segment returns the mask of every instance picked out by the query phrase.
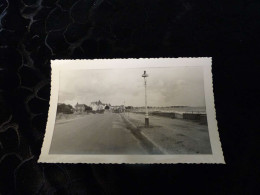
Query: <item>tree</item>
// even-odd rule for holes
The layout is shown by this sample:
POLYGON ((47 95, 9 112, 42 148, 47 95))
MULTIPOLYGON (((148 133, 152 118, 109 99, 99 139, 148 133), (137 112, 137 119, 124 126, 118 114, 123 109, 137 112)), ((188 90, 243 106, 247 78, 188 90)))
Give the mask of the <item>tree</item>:
POLYGON ((68 104, 68 105, 61 103, 63 104, 58 104, 57 109, 57 113, 72 114, 73 112, 73 107, 72 106, 68 104))
POLYGON ((85 111, 92 110, 92 107, 85 105, 85 111))

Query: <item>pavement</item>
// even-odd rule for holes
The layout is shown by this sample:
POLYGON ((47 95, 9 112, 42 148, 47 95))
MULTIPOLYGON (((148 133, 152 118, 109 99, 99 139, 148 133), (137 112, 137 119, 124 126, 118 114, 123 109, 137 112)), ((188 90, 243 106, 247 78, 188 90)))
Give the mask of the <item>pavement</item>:
POLYGON ((106 112, 103 114, 89 114, 81 117, 66 121, 64 121, 55 124, 52 141, 49 153, 52 154, 147 154, 147 150, 143 147, 141 142, 135 137, 129 129, 127 129, 127 124, 123 120, 121 116, 117 113, 106 112))
POLYGON ((208 129, 207 125, 192 121, 181 119, 173 119, 164 117, 156 116, 149 116, 150 127, 145 129, 144 124, 144 114, 126 113, 124 116, 129 123, 141 132, 139 133, 148 140, 161 151, 166 154, 211 154, 211 149, 209 136, 208 129))

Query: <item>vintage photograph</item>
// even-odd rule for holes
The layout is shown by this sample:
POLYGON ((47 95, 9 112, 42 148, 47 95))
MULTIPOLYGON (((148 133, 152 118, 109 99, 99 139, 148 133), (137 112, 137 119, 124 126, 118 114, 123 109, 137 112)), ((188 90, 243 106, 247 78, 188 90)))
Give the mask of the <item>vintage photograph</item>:
MULTIPOLYGON (((176 59, 166 60, 161 64, 156 61, 138 59, 125 66, 130 60, 120 60, 120 69, 117 63, 110 59, 111 66, 88 66, 89 61, 85 61, 85 68, 83 61, 78 60, 83 64, 76 69, 76 63, 70 67, 59 65, 56 86, 57 97, 56 101, 52 132, 45 152, 49 157, 79 156, 107 155, 126 156, 155 156, 196 155, 213 156, 213 151, 209 129, 209 117, 207 110, 205 86, 205 59, 195 60, 188 59, 189 65, 186 60, 181 63, 175 64, 176 59)), ((206 62, 212 62, 207 57, 206 62)), ((212 64, 208 64, 209 69, 212 64)))

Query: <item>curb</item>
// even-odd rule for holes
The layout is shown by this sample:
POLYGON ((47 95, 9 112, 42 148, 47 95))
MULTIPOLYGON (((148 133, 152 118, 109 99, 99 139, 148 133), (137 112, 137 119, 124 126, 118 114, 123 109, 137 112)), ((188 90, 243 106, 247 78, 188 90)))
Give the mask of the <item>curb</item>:
POLYGON ((143 133, 137 126, 123 115, 120 114, 120 115, 124 121, 125 122, 126 122, 130 129, 132 133, 142 144, 146 150, 150 153, 161 154, 165 154, 165 151, 153 141, 144 134, 143 133))
POLYGON ((141 136, 143 136, 148 140, 156 147, 164 154, 168 154, 169 153, 165 150, 151 139, 147 136, 141 131, 140 133, 143 135, 141 136))

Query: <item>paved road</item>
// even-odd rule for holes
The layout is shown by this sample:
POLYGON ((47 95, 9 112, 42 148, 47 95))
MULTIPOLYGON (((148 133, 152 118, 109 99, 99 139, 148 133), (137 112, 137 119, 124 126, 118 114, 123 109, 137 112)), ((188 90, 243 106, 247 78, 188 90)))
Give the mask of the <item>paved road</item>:
POLYGON ((65 122, 55 124, 55 126, 53 134, 53 138, 50 150, 50 154, 145 154, 146 152, 142 147, 139 142, 126 127, 126 125, 119 114, 107 112, 103 114, 91 114, 72 120, 65 122))

